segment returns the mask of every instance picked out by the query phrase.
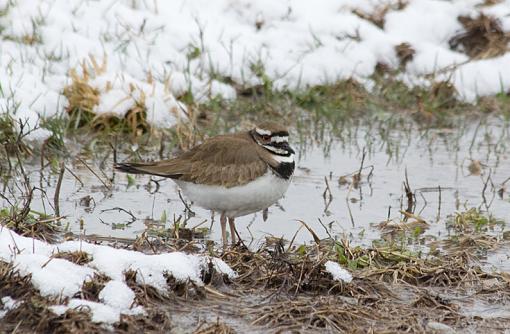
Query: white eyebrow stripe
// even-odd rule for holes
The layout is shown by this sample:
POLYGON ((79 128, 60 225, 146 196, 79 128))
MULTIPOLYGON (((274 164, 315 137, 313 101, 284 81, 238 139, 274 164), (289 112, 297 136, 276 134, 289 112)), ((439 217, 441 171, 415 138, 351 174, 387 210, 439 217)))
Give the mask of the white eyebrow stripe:
POLYGON ((289 156, 274 156, 273 158, 280 163, 290 163, 294 162, 294 154, 290 154, 289 156))
POLYGON ((288 142, 288 136, 274 136, 271 138, 271 142, 279 143, 284 142, 288 142))
POLYGON ((265 135, 271 135, 271 131, 265 130, 258 128, 255 129, 258 134, 262 136, 265 135))

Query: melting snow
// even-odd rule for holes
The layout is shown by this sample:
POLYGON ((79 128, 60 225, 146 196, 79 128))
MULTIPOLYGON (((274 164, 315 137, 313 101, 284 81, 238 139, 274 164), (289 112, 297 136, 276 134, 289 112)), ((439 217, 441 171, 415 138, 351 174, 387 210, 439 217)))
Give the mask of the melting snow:
POLYGON ((0 308, 0 319, 2 319, 10 310, 14 309, 19 306, 19 302, 15 300, 11 297, 10 296, 6 296, 0 299, 3 305, 3 308, 0 308))
POLYGON ((330 261, 326 261, 325 266, 326 270, 331 274, 334 280, 342 281, 348 283, 349 283, 353 280, 352 276, 347 270, 343 268, 336 262, 330 261))
POLYGON ((136 270, 138 282, 152 286, 164 292, 167 287, 165 275, 170 275, 180 282, 190 280, 199 285, 203 285, 200 275, 202 270, 207 268, 209 261, 218 272, 225 274, 231 278, 235 277, 236 273, 221 259, 204 256, 186 254, 178 252, 149 255, 139 252, 92 244, 86 242, 70 241, 57 244, 51 244, 38 240, 21 236, 5 227, 0 227, 0 260, 10 262, 19 270, 21 275, 32 275, 32 284, 43 296, 62 297, 72 297, 81 290, 83 283, 93 278, 94 274, 104 274, 111 279, 99 293, 100 303, 75 298, 71 298, 67 305, 59 305, 53 306, 52 310, 60 315, 70 308, 86 308, 90 310, 94 321, 111 324, 119 320, 120 314, 143 314, 143 308, 134 304, 135 293, 124 283, 124 273, 129 270, 136 270), (84 265, 78 265, 67 260, 53 257, 56 253, 65 251, 69 252, 80 251, 88 253, 94 260, 84 265))
MULTIPOLYGON (((354 9, 370 13, 389 2, 380 0, 349 0, 316 2, 304 0, 270 1, 231 0, 163 1, 124 0, 116 1, 46 0, 30 2, 0 0, 0 9, 7 9, 0 19, 0 86, 3 92, 0 97, 0 112, 16 109, 16 117, 27 119, 32 127, 37 123, 39 115, 47 116, 62 112, 67 102, 62 95, 63 87, 70 82, 69 70, 74 69, 81 75, 80 64, 85 63, 90 75, 90 84, 101 92, 99 104, 94 108, 97 113, 111 112, 122 115, 137 101, 145 99, 149 121, 160 126, 172 125, 182 109, 175 98, 190 89, 198 101, 219 95, 234 99, 237 94, 231 85, 220 82, 217 78, 230 78, 239 83, 257 84, 262 81, 252 70, 255 64, 262 64, 265 75, 273 80, 275 88, 299 88, 352 77, 370 86, 368 76, 372 74, 378 61, 397 69, 398 61, 394 47, 406 41, 417 52, 407 66, 403 79, 410 84, 420 84, 422 75, 436 73, 438 80, 450 78, 462 98, 472 102, 477 96, 498 93, 510 89, 510 53, 491 59, 467 61, 466 54, 450 50, 448 40, 463 29, 457 18, 460 14, 474 16, 481 12, 497 17, 506 31, 510 30, 510 0, 503 1, 493 6, 482 6, 483 0, 459 0, 455 1, 413 0, 402 10, 391 9, 386 15, 383 29, 353 13, 354 9), (440 74, 441 70, 448 67, 453 70, 440 74)), ((32 134, 33 138, 42 139, 49 134, 41 130, 32 134)))

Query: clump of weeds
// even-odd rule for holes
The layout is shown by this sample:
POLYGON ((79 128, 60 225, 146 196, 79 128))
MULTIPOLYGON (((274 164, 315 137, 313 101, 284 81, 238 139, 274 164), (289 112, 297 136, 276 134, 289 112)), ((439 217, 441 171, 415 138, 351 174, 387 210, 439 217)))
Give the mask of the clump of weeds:
POLYGON ((450 216, 446 223, 448 228, 453 229, 455 232, 464 234, 479 233, 493 231, 498 228, 502 229, 501 228, 505 226, 505 222, 503 220, 496 218, 489 214, 483 212, 477 208, 472 208, 465 211, 456 213, 452 216, 450 216))
POLYGON ((480 13, 477 17, 463 16, 459 16, 458 21, 464 26, 464 31, 451 38, 449 42, 450 46, 453 50, 458 50, 462 51, 472 58, 477 59, 485 59, 499 56, 509 51, 507 46, 510 41, 510 32, 505 32, 500 21, 493 17, 480 13))
POLYGON ((85 330, 93 333, 97 333, 101 331, 101 326, 92 322, 89 314, 73 310, 70 310, 59 316, 50 311, 49 307, 57 301, 42 297, 36 289, 32 286, 30 276, 23 276, 10 264, 0 261, 0 296, 3 297, 7 296, 15 300, 15 306, 8 311, 3 317, 0 323, 0 330, 8 332, 14 331, 25 332, 35 332, 40 333, 47 332, 62 333, 85 330))
POLYGON ((85 64, 82 64, 82 75, 79 75, 73 68, 69 74, 71 78, 71 83, 63 89, 63 95, 67 98, 68 102, 66 109, 70 119, 70 126, 75 129, 82 127, 91 122, 95 118, 94 108, 100 103, 100 91, 89 83, 90 79, 90 75, 85 64))
MULTIPOLYGON (((68 103, 66 110, 68 117, 68 128, 75 130, 79 129, 90 130, 97 133, 109 133, 128 134, 134 137, 138 137, 149 132, 150 128, 147 118, 147 108, 145 104, 145 94, 134 86, 130 86, 130 91, 124 99, 133 101, 132 107, 128 109, 123 117, 115 114, 107 110, 97 115, 95 109, 99 104, 103 92, 92 84, 92 79, 96 76, 100 75, 106 71, 107 61, 106 56, 100 65, 94 57, 90 57, 90 66, 84 61, 81 65, 81 75, 74 69, 70 70, 69 74, 71 79, 71 83, 63 89, 63 94, 67 99, 68 103)), ((112 87, 107 84, 104 90, 108 91, 112 87)))

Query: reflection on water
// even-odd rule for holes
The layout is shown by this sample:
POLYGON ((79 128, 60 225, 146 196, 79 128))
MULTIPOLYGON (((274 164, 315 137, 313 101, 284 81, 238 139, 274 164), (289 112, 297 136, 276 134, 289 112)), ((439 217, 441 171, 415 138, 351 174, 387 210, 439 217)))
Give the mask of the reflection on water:
MULTIPOLYGON (((299 154, 296 175, 284 199, 269 209, 269 218, 264 222, 261 213, 237 218, 237 229, 245 241, 256 243, 267 235, 291 239, 300 227, 299 219, 305 221, 319 236, 348 237, 356 243, 367 245, 381 237, 381 232, 376 225, 385 220, 402 216, 400 210, 408 207, 403 185, 406 173, 411 190, 415 197, 413 212, 431 224, 425 235, 431 238, 440 238, 448 234, 445 222, 453 212, 472 207, 479 207, 506 221, 510 220, 509 192, 505 189, 498 195, 502 183, 510 176, 509 125, 505 122, 494 119, 483 123, 468 123, 453 129, 419 130, 409 124, 386 129, 384 123, 362 125, 345 130, 330 140, 304 140, 300 145, 294 144, 299 154), (366 152, 363 164, 362 178, 358 184, 352 184, 352 174, 360 169, 363 152, 366 152)), ((62 215, 66 215, 70 231, 80 232, 79 220, 83 220, 85 233, 119 237, 133 237, 145 231, 147 220, 165 220, 168 228, 177 217, 185 215, 184 206, 178 195, 176 185, 170 180, 137 176, 134 185, 129 185, 127 175, 117 173, 112 191, 107 191, 101 182, 80 161, 75 161, 72 169, 84 185, 67 172, 62 185, 60 210, 62 215)), ((211 213, 193 206, 196 215, 186 223, 190 227, 208 221, 201 226, 210 226, 211 213)), ((312 238, 305 228, 296 235, 296 242, 309 242, 312 238)), ((219 224, 214 224, 209 238, 220 240, 219 224)), ((36 210, 52 210, 40 199, 34 202, 36 210)), ((44 180, 50 187, 56 184, 56 175, 44 180)), ((91 167, 98 172, 100 163, 90 162, 91 167)), ((111 176, 110 163, 106 162, 108 169, 103 172, 111 176)), ((34 172, 31 177, 34 181, 40 173, 34 172)))

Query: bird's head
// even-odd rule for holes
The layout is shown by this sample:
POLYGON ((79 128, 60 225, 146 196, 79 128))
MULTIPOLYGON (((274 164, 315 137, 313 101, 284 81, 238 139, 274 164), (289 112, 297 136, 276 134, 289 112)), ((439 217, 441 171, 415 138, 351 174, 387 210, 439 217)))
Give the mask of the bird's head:
POLYGON ((288 157, 294 154, 294 150, 290 147, 289 142, 289 133, 286 127, 277 123, 271 122, 264 122, 259 124, 249 132, 256 142, 267 150, 276 155, 288 157))

